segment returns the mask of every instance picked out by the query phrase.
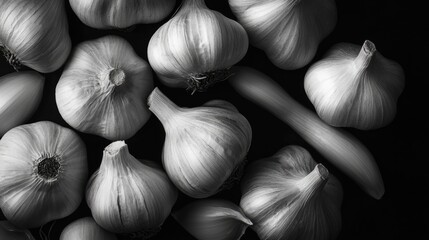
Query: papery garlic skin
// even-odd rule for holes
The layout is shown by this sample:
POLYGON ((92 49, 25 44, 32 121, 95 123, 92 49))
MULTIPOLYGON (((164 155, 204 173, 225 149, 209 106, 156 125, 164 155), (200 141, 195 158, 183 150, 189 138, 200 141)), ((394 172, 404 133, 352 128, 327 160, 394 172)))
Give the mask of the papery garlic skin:
POLYGON ((86 200, 94 219, 100 226, 109 231, 116 233, 131 233, 143 231, 149 232, 158 230, 165 220, 169 215, 178 195, 177 190, 171 182, 163 170, 158 166, 148 161, 140 161, 135 158, 129 153, 127 145, 122 141, 116 141, 107 146, 103 153, 103 159, 99 169, 92 176, 87 185, 86 196, 86 200))
POLYGON ((396 114, 396 104, 398 99, 404 88, 405 82, 405 77, 401 66, 397 63, 382 56, 376 49, 374 44, 370 41, 367 41, 361 46, 345 43, 337 44, 330 49, 324 58, 311 66, 307 71, 304 82, 304 87, 307 95, 314 106, 320 118, 330 125, 338 127, 352 127, 363 130, 377 129, 385 126, 392 122, 396 114))
POLYGON ((22 72, 8 74, 0 78, 0 137, 6 132, 12 128, 24 123, 35 111, 41 102, 45 78, 41 75, 34 71, 26 71, 22 72))
POLYGON ((66 226, 61 233, 59 240, 116 240, 118 239, 114 234, 109 232, 105 230, 96 223, 93 218, 89 217, 85 217, 76 220, 66 226))
POLYGON ((76 47, 59 80, 56 89, 56 101, 60 114, 67 123, 79 131, 100 136, 110 140, 127 139, 131 137, 146 123, 150 116, 150 112, 145 104, 146 98, 153 89, 153 82, 151 70, 149 64, 137 55, 127 41, 117 36, 106 36, 101 38, 82 43, 76 47))
POLYGON ((187 87, 194 91, 204 91, 210 86, 229 77, 231 73, 227 70, 241 60, 246 54, 248 47, 248 38, 246 32, 240 24, 216 11, 209 10, 203 0, 184 0, 181 7, 175 15, 166 23, 157 30, 150 40, 148 47, 148 59, 151 66, 157 74, 162 83, 170 87, 187 87))
POLYGON ((340 183, 336 178, 329 174, 326 168, 320 164, 316 164, 307 150, 298 146, 287 146, 271 157, 254 162, 249 167, 242 181, 242 197, 240 205, 246 215, 253 223, 253 228, 261 240, 281 240, 286 239, 319 240, 336 239, 341 229, 341 216, 342 188, 340 183))
POLYGON ((32 235, 29 230, 19 228, 7 221, 0 221, 0 239, 11 240, 35 240, 35 239, 32 235))
POLYGON ((0 3, 0 48, 11 65, 17 70, 21 64, 43 73, 54 72, 63 65, 69 55, 71 48, 71 40, 68 31, 68 26, 67 17, 63 0, 39 0, 35 1, 21 0, 2 0, 0 3))
POLYGON ((337 12, 335 0, 266 0, 262 1, 258 0, 229 0, 230 7, 236 17, 246 30, 250 38, 251 44, 263 50, 272 63, 281 69, 292 70, 301 68, 308 64, 315 56, 319 43, 328 35, 332 32, 336 24, 337 18, 337 12))
POLYGON ((166 135, 163 150, 163 165, 172 182, 185 194, 194 198, 203 198, 211 196, 218 192, 224 183, 236 169, 242 167, 246 156, 251 144, 252 134, 251 126, 245 117, 238 112, 236 108, 226 101, 219 100, 211 101, 199 107, 191 108, 180 108, 164 95, 159 89, 155 88, 148 99, 149 110, 155 114, 163 125, 166 135))
POLYGON ((76 133, 55 123, 47 121, 43 121, 30 124, 22 125, 9 130, 0 141, 0 206, 3 213, 9 221, 17 226, 25 228, 33 228, 38 227, 50 221, 68 216, 77 209, 82 199, 88 172, 86 158, 86 149, 83 142, 76 133))
POLYGON ((172 213, 172 215, 180 225, 186 229, 187 231, 197 239, 202 240, 239 240, 244 233, 248 226, 252 225, 252 223, 244 214, 241 208, 229 201, 218 199, 205 199, 192 202, 181 209, 172 213))
POLYGON ((159 22, 167 16, 174 8, 176 0, 69 0, 71 7, 80 20, 85 24, 93 28, 102 29, 118 28, 120 29, 129 27, 139 23, 146 24, 159 22))

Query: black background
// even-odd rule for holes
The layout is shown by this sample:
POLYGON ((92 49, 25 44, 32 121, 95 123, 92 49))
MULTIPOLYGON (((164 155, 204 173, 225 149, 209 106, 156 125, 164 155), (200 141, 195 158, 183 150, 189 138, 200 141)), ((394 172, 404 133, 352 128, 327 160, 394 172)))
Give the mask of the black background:
MULTIPOLYGON (((183 89, 166 88, 154 77, 155 84, 169 97, 180 106, 195 107, 211 99, 224 99, 233 103, 250 122, 253 129, 253 137, 252 146, 248 154, 249 161, 272 155, 282 147, 291 144, 301 145, 309 150, 315 160, 324 164, 343 184, 344 194, 342 209, 342 229, 338 239, 429 239, 429 219, 428 198, 429 184, 426 163, 429 159, 426 153, 429 147, 427 136, 429 132, 428 109, 428 78, 423 72, 428 66, 429 44, 422 34, 428 31, 427 18, 423 12, 424 8, 411 1, 350 0, 337 2, 338 22, 333 32, 321 42, 317 54, 312 63, 320 59, 333 44, 340 42, 348 42, 361 45, 366 39, 373 41, 379 52, 402 65, 406 76, 406 86, 398 102, 398 111, 394 122, 388 126, 377 130, 363 131, 352 129, 345 129, 361 141, 373 154, 380 168, 385 184, 386 192, 381 200, 376 200, 368 196, 349 179, 328 162, 290 128, 261 108, 242 98, 225 81, 211 88, 208 92, 191 95, 183 89)), ((122 36, 131 43, 138 55, 147 60, 147 45, 151 36, 168 18, 156 24, 138 25, 131 31, 103 30, 93 29, 82 24, 74 14, 66 1, 70 35, 74 46, 80 42, 111 34, 122 36)), ((314 110, 303 89, 303 78, 309 65, 299 70, 287 71, 276 68, 268 59, 262 51, 250 46, 247 55, 238 65, 247 65, 263 71, 283 86, 289 94, 305 106, 314 110)), ((126 141, 132 154, 139 159, 146 159, 160 162, 164 133, 162 126, 153 114, 150 119, 136 135, 126 141)), ((63 68, 45 75, 46 81, 42 103, 35 114, 28 122, 47 120, 69 127, 59 115, 55 102, 55 87, 63 68)), ((87 145, 90 173, 96 170, 100 163, 103 149, 111 142, 100 137, 79 133, 87 145)), ((165 222, 161 231, 152 239, 193 239, 173 218, 169 217, 165 222)), ((81 217, 91 215, 84 199, 80 207, 70 216, 55 221, 50 234, 50 239, 58 239, 63 228, 69 223, 81 217)), ((235 19, 231 12, 227 1, 206 0, 208 7, 221 12, 226 16, 235 19)), ((238 205, 241 193, 238 184, 231 189, 220 193, 212 197, 227 199, 238 205)), ((0 77, 14 71, 2 57, 0 63, 0 77)), ((174 210, 193 200, 181 193, 174 210)), ((257 235, 249 228, 241 239, 257 239, 257 235)), ((47 223, 42 230, 47 233, 53 223, 47 223)), ((35 236, 39 238, 38 229, 31 229, 35 236)))

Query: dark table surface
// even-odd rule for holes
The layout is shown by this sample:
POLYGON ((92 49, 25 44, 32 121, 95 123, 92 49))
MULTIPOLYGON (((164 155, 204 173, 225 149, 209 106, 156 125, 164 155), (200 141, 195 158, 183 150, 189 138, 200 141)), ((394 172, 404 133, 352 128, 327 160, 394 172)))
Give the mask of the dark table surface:
MULTIPOLYGON (((232 90, 227 81, 218 84, 206 92, 192 95, 182 89, 166 88, 155 78, 155 84, 178 105, 190 107, 197 106, 211 99, 224 99, 233 103, 250 122, 253 129, 253 142, 247 158, 250 161, 269 156, 284 146, 292 144, 300 145, 309 150, 315 160, 322 163, 341 181, 344 191, 342 210, 342 229, 338 239, 429 239, 429 217, 428 196, 429 184, 426 164, 429 159, 425 152, 429 146, 428 93, 428 77, 422 73, 428 66, 429 46, 427 37, 422 36, 429 29, 423 6, 405 1, 373 0, 337 1, 338 21, 334 31, 320 44, 317 54, 312 63, 320 59, 333 44, 340 42, 348 42, 361 45, 367 39, 373 41, 379 50, 384 56, 400 63, 404 69, 406 77, 406 87, 399 100, 397 115, 393 123, 378 130, 364 131, 353 129, 345 129, 362 142, 373 154, 379 166, 384 180, 386 191, 382 199, 376 200, 368 196, 347 177, 330 164, 324 158, 289 127, 263 109, 245 100, 232 90)), ((138 25, 131 31, 101 30, 93 29, 82 24, 74 14, 66 1, 70 35, 74 46, 80 42, 111 34, 122 36, 131 43, 138 55, 147 60, 147 45, 151 36, 167 19, 156 24, 138 25)), ((305 106, 314 110, 303 89, 303 79, 309 65, 298 70, 287 71, 276 68, 268 59, 262 51, 250 46, 247 55, 238 65, 247 65, 263 71, 283 86, 289 94, 305 106)), ((152 115, 150 119, 134 137, 126 141, 132 154, 138 158, 161 162, 161 154, 165 133, 159 121, 152 115)), ((63 68, 47 75, 42 103, 35 114, 28 122, 47 120, 69 127, 61 117, 55 103, 55 87, 63 68)), ((90 174, 99 167, 103 149, 111 142, 98 136, 79 133, 87 147, 90 174)), ((87 205, 83 200, 80 207, 70 216, 45 225, 42 230, 47 233, 51 226, 50 239, 58 239, 63 228, 69 223, 81 217, 91 215, 87 205)), ((161 231, 152 239, 193 239, 173 218, 169 217, 165 222, 161 231)), ((230 10, 227 1, 206 0, 208 7, 221 12, 226 16, 235 19, 230 10)), ((238 204, 241 196, 238 184, 231 189, 220 193, 212 197, 227 199, 238 204)), ((4 58, 0 58, 0 77, 15 70, 7 64, 4 58)), ((174 210, 193 200, 181 193, 174 210)), ((257 239, 257 235, 249 228, 241 239, 257 239)), ((38 229, 31 230, 39 239, 38 229)), ((5 218, 0 213, 0 220, 5 218)))

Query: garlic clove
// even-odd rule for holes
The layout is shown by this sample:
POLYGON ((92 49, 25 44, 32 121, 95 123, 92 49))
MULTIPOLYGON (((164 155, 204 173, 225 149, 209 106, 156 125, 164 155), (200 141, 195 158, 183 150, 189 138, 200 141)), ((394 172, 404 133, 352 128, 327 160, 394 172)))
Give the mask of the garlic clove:
POLYGON ((88 172, 86 158, 86 149, 83 142, 76 133, 55 123, 47 121, 43 121, 30 124, 22 125, 9 130, 0 141, 0 193, 0 206, 3 213, 8 220, 15 225, 24 228, 33 228, 38 227, 50 221, 68 216, 77 209, 81 202, 88 172))
POLYGON ((311 66, 307 71, 304 82, 304 87, 307 95, 314 106, 320 118, 330 125, 338 127, 352 127, 363 130, 377 129, 386 126, 392 122, 396 114, 396 104, 398 99, 404 88, 405 77, 401 66, 397 63, 386 58, 379 53, 373 43, 368 40, 361 46, 345 43, 335 45, 328 52, 324 58, 311 66))
POLYGON ((246 217, 241 209, 236 205, 228 201, 217 199, 205 199, 193 202, 172 214, 178 223, 197 239, 202 240, 237 240, 241 238, 248 226, 252 225, 252 222, 246 217))
POLYGON ((118 239, 114 234, 107 231, 102 228, 95 222, 93 218, 89 217, 84 217, 74 221, 66 226, 61 233, 59 240, 77 240, 75 239, 82 240, 116 240, 118 239))
POLYGON ((29 230, 25 229, 21 229, 15 226, 9 222, 7 221, 0 221, 0 239, 11 240, 35 240, 35 239, 32 235, 29 230))
POLYGON ((44 83, 45 78, 41 75, 33 71, 23 71, 25 72, 13 73, 0 77, 0 136, 12 128, 24 123, 35 111, 39 105, 42 99, 44 83))
POLYGON ((146 161, 139 161, 130 154, 127 146, 124 141, 116 141, 107 146, 104 151, 102 162, 99 169, 92 176, 87 184, 86 197, 87 204, 91 210, 94 220, 102 227, 107 230, 115 233, 134 234, 141 232, 148 234, 155 234, 169 215, 178 195, 177 190, 160 167, 146 161))
POLYGON ((82 43, 76 47, 58 82, 55 93, 58 110, 65 121, 71 126, 79 131, 97 135, 110 140, 127 139, 133 136, 148 120, 150 116, 150 112, 145 104, 145 100, 153 88, 152 72, 149 65, 135 53, 131 45, 125 39, 115 36, 106 36, 101 38, 82 43))
POLYGON ((163 150, 163 165, 172 182, 185 194, 194 198, 204 198, 213 195, 221 190, 226 181, 232 176, 233 171, 243 166, 245 157, 251 145, 252 134, 251 127, 247 119, 228 103, 222 101, 212 102, 196 108, 180 108, 175 104, 156 87, 148 98, 149 110, 155 114, 163 125, 166 135, 163 150))

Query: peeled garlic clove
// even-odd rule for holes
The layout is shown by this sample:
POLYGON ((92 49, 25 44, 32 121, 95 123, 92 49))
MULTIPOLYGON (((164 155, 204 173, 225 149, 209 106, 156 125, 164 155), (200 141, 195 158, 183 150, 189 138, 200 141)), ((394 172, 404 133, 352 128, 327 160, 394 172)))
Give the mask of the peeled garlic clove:
POLYGON ((311 66, 305 75, 304 86, 308 97, 314 106, 319 116, 328 124, 339 127, 352 127, 363 130, 375 129, 383 127, 392 122, 396 114, 396 104, 398 99, 404 88, 405 82, 404 72, 399 64, 384 57, 377 51, 374 44, 367 40, 362 47, 352 44, 344 43, 333 46, 324 58, 311 66))
POLYGON ((154 233, 159 230, 164 221, 169 215, 178 195, 177 190, 160 167, 155 167, 155 164, 145 161, 140 162, 129 153, 128 148, 124 141, 116 141, 107 146, 103 153, 103 158, 99 170, 94 173, 88 183, 86 193, 86 200, 89 207, 95 220, 100 226, 109 231, 116 233, 127 233, 144 232, 147 234, 154 233))
POLYGON ((240 24, 226 17, 218 12, 208 9, 203 0, 184 0, 178 12, 166 23, 157 30, 150 40, 148 47, 148 59, 150 64, 162 82, 166 85, 172 87, 187 87, 193 91, 204 91, 210 86, 229 77, 230 73, 229 68, 241 60, 246 54, 248 47, 248 38, 246 32, 240 24))
POLYGON ((176 1, 174 0, 107 0, 69 0, 71 8, 82 22, 91 27, 99 29, 122 28, 126 28, 139 23, 145 24, 158 22, 165 18, 174 8, 176 1))
POLYGON ((240 205, 246 215, 253 223, 253 228, 261 240, 281 240, 286 239, 319 240, 336 239, 341 229, 341 218, 342 188, 340 183, 334 176, 330 175, 327 169, 321 164, 316 164, 307 150, 298 146, 287 146, 271 157, 254 162, 249 166, 242 182, 242 197, 240 205))
POLYGON ((67 17, 63 0, 42 0, 38 1, 18 0, 2 0, 0 3, 0 50, 8 61, 15 69, 19 69, 20 65, 24 65, 42 73, 46 73, 55 71, 63 65, 69 55, 71 48, 71 40, 68 31, 68 26, 67 17))
POLYGON ((9 130, 0 141, 0 206, 3 213, 9 221, 17 226, 25 228, 33 228, 38 227, 50 221, 68 216, 77 209, 81 202, 87 177, 86 149, 83 142, 76 133, 55 123, 47 121, 43 121, 30 124, 22 125, 9 130))
POLYGON ((153 88, 153 81, 150 66, 134 52, 131 45, 124 39, 114 36, 107 36, 98 39, 85 42, 77 46, 64 70, 56 87, 56 101, 60 114, 67 123, 79 131, 100 136, 110 140, 127 139, 131 137, 146 123, 150 116, 150 112, 145 103, 147 97, 153 88))
POLYGON ((117 240, 117 238, 114 234, 107 231, 102 228, 95 222, 93 218, 89 217, 85 217, 76 220, 66 226, 61 233, 59 240, 95 240, 117 240))
POLYGON ((10 222, 6 221, 0 221, 0 239, 11 240, 35 240, 35 239, 32 235, 29 230, 25 229, 21 229, 11 224, 10 222))
POLYGON ((200 107, 192 108, 180 108, 164 95, 159 89, 155 88, 148 98, 149 110, 153 112, 161 122, 166 133, 163 151, 163 165, 172 182, 184 193, 191 197, 198 198, 204 198, 213 195, 219 191, 225 182, 237 168, 241 168, 250 146, 252 137, 251 127, 247 119, 228 103, 221 101, 209 103, 200 107))
POLYGON ((187 230, 192 235, 197 239, 202 240, 239 240, 249 225, 253 223, 246 217, 241 209, 236 205, 228 201, 216 199, 211 200, 205 199, 193 202, 172 214, 179 224, 187 230))
POLYGON ((337 18, 337 12, 334 0, 266 0, 262 1, 258 0, 229 0, 231 10, 246 30, 253 45, 263 50, 274 65, 282 69, 289 70, 297 69, 305 66, 314 58, 319 44, 326 36, 332 32, 336 24, 337 18))
POLYGON ((33 71, 23 71, 25 72, 13 73, 0 77, 0 136, 12 128, 24 123, 35 111, 39 105, 42 98, 45 77, 33 71))

